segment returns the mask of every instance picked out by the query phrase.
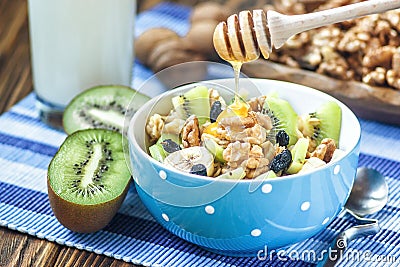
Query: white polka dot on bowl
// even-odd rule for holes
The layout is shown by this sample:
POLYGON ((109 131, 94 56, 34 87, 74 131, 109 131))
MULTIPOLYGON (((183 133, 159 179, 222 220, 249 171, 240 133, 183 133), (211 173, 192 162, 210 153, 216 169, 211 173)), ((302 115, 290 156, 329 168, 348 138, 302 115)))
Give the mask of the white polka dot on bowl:
POLYGON ((167 214, 163 213, 162 214, 162 218, 166 221, 168 222, 169 220, 169 218, 167 214))
POLYGON ((264 184, 261 189, 263 193, 267 194, 271 192, 272 190, 272 185, 270 184, 264 184))
POLYGON ((328 217, 327 217, 323 220, 322 225, 325 225, 327 222, 328 224, 328 222, 330 218, 328 217))
POLYGON ((206 213, 212 215, 210 214, 214 214, 215 210, 213 206, 209 205, 208 204, 205 208, 205 211, 206 213))
POLYGON ((254 229, 251 231, 251 235, 254 237, 257 237, 261 235, 261 233, 262 233, 260 229, 254 229))
POLYGON ((300 208, 301 208, 302 211, 307 211, 310 207, 310 202, 306 201, 302 203, 300 208))
POLYGON ((160 178, 164 180, 167 178, 167 175, 165 171, 164 170, 160 170, 159 173, 160 178))

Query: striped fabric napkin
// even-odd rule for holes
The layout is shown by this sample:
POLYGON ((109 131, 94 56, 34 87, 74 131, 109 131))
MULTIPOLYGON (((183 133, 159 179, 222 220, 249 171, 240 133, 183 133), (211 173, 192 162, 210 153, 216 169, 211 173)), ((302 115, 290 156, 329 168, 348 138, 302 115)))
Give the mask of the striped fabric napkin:
MULTIPOLYGON (((316 262, 312 255, 320 253, 340 231, 354 225, 354 221, 346 216, 340 216, 331 223, 326 230, 307 240, 271 254, 250 258, 230 257, 214 254, 187 242, 169 233, 155 222, 141 203, 133 187, 129 191, 127 198, 118 214, 106 228, 93 234, 82 234, 74 233, 60 225, 52 213, 47 196, 46 172, 49 162, 66 136, 63 132, 53 130, 40 122, 35 106, 35 95, 32 93, 7 112, 0 116, 0 165, 3 169, 0 173, 0 226, 5 227, 62 244, 120 259, 140 265, 153 266, 311 266, 316 262)), ((369 166, 377 169, 386 175, 390 190, 390 197, 388 205, 373 217, 379 219, 382 229, 377 235, 359 239, 350 243, 349 253, 339 266, 398 266, 400 262, 400 227, 399 223, 400 211, 400 128, 375 122, 361 120, 362 132, 360 166, 369 166)), ((190 13, 189 8, 169 3, 160 5, 137 16, 137 35, 150 27, 162 26, 169 27, 183 35, 188 28, 187 19, 190 13)), ((153 74, 136 61, 132 86, 137 88, 153 74)))

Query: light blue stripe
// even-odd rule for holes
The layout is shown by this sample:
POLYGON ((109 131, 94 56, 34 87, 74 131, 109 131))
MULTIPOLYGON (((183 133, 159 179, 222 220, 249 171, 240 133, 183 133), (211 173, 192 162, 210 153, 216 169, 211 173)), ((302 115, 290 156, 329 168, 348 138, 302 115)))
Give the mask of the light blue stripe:
POLYGON ((46 145, 57 147, 65 140, 66 134, 46 127, 41 123, 33 121, 16 121, 12 114, 5 113, 1 118, 0 123, 0 133, 15 137, 27 139, 34 142, 42 143, 46 145))
POLYGON ((31 166, 36 168, 45 169, 47 170, 48 165, 52 157, 38 153, 16 147, 11 145, 1 144, 0 142, 0 158, 6 159, 15 163, 19 163, 25 165, 31 166))

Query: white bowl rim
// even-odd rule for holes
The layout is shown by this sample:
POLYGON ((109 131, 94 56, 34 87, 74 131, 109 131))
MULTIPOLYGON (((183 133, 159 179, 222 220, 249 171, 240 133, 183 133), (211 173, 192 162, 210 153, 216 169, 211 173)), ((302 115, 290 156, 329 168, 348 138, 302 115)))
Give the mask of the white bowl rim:
MULTIPOLYGON (((295 86, 304 89, 313 91, 313 93, 323 95, 328 98, 341 104, 358 124, 354 125, 355 129, 359 133, 355 144, 336 160, 328 163, 325 166, 319 167, 314 171, 283 176, 265 179, 264 180, 248 179, 235 179, 201 176, 184 172, 172 167, 165 165, 151 157, 150 155, 143 150, 137 142, 134 133, 134 123, 139 117, 140 111, 167 95, 175 93, 185 87, 192 87, 193 85, 217 81, 222 82, 225 80, 231 80, 234 78, 223 78, 225 79, 207 80, 183 85, 163 93, 153 98, 138 109, 129 122, 128 130, 127 133, 129 145, 134 145, 137 150, 148 160, 153 164, 158 166, 162 169, 165 169, 177 175, 183 175, 190 178, 199 179, 203 181, 210 182, 239 183, 247 184, 256 182, 266 182, 270 183, 277 182, 284 180, 295 179, 310 175, 331 167, 334 164, 336 164, 354 151, 360 142, 361 138, 361 126, 358 119, 351 109, 341 101, 330 95, 314 88, 295 83, 271 79, 253 78, 247 78, 250 80, 266 80, 290 86, 295 86)), ((129 160, 132 160, 131 156, 129 154, 129 160)))

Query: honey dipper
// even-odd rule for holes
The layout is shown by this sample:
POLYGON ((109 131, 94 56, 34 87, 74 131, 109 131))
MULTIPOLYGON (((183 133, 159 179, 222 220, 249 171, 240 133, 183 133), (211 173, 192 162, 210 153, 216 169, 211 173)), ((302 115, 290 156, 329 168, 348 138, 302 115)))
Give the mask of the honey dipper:
POLYGON ((264 58, 268 58, 273 47, 280 48, 290 37, 301 32, 335 23, 368 15, 380 13, 393 9, 400 8, 400 0, 370 0, 353 4, 317 12, 299 15, 284 15, 272 10, 268 11, 266 15, 263 10, 245 11, 241 11, 238 15, 234 14, 229 17, 226 22, 221 22, 215 27, 213 38, 214 47, 221 58, 230 62, 248 62, 257 59, 261 53, 264 58))

